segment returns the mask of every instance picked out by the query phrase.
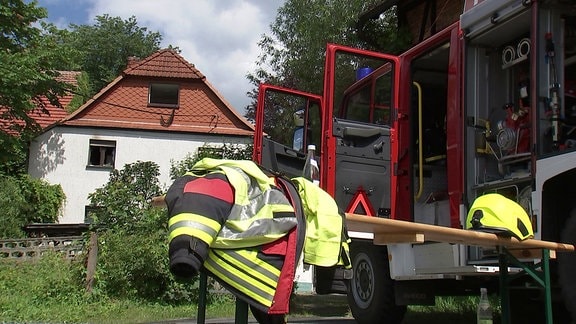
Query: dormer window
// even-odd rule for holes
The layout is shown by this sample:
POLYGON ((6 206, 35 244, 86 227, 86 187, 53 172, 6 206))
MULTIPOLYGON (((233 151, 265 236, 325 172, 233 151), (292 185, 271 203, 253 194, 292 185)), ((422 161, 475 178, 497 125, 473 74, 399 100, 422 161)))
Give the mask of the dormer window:
POLYGON ((148 106, 169 107, 179 107, 179 84, 161 83, 151 83, 149 89, 149 98, 148 106))

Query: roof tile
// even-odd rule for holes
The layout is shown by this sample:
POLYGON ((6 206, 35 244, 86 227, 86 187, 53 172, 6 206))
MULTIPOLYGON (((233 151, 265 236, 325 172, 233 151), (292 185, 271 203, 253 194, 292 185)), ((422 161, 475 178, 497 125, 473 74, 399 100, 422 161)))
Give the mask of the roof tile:
POLYGON ((145 59, 140 61, 131 62, 128 67, 123 72, 125 75, 163 77, 172 78, 202 79, 206 77, 191 64, 173 50, 169 49, 165 49, 157 52, 145 59))

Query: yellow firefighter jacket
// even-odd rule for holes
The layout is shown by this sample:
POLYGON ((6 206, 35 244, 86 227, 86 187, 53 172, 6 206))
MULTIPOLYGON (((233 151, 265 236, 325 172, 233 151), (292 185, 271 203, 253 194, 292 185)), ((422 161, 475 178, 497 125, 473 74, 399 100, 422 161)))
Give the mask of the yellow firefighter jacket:
POLYGON ((272 314, 283 314, 287 313, 297 263, 304 245, 304 260, 308 263, 325 267, 343 263, 349 269, 348 247, 343 228, 343 219, 333 199, 325 192, 305 179, 294 179, 294 183, 267 175, 252 161, 223 160, 206 158, 195 164, 190 172, 175 181, 166 195, 169 215, 169 229, 171 272, 180 275, 194 275, 203 267, 236 295, 259 309, 272 314))

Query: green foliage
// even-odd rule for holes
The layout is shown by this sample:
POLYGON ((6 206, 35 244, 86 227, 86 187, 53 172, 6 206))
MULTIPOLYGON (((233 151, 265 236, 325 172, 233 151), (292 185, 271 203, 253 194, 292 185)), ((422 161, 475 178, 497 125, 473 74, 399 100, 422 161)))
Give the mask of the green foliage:
POLYGON ((182 161, 171 161, 170 174, 171 179, 174 180, 192 169, 193 165, 197 162, 206 157, 222 159, 239 160, 250 160, 252 156, 252 152, 253 148, 252 145, 239 145, 235 144, 211 145, 206 144, 198 149, 198 151, 194 154, 188 154, 182 161))
MULTIPOLYGON (((149 302, 166 303, 172 305, 179 305, 197 303, 199 294, 198 287, 198 277, 185 281, 178 280, 169 272, 168 243, 168 231, 166 227, 160 229, 153 226, 141 229, 138 234, 130 233, 124 230, 120 229, 100 233, 98 242, 99 250, 99 257, 94 290, 97 294, 107 298, 137 300, 149 302)), ((147 217, 154 218, 165 217, 165 210, 155 209, 147 212, 147 217), (149 215, 153 213, 157 216, 149 215)), ((222 297, 218 293, 208 297, 211 302, 216 302, 222 297)))
POLYGON ((145 162, 139 161, 132 164, 126 164, 122 170, 113 170, 107 183, 88 196, 95 208, 92 215, 101 230, 99 234, 99 257, 94 290, 108 297, 123 298, 161 302, 191 302, 197 300, 197 290, 191 289, 189 283, 184 285, 175 281, 168 268, 167 239, 168 235, 166 210, 151 207, 151 198, 162 194, 158 179, 159 173, 158 165, 150 161, 145 162))
POLYGON ((71 24, 64 46, 68 48, 78 49, 73 58, 72 67, 78 66, 87 73, 91 82, 91 93, 94 94, 118 76, 126 68, 129 57, 145 58, 158 50, 162 39, 160 32, 149 32, 147 28, 138 26, 137 19, 133 16, 126 20, 119 17, 112 17, 108 15, 96 16, 94 25, 79 25, 71 24))
POLYGON ((89 76, 86 72, 82 72, 77 78, 77 88, 75 94, 66 109, 68 113, 72 113, 85 103, 92 95, 91 86, 89 76))
MULTIPOLYGON (((84 294, 79 275, 82 264, 65 260, 60 253, 47 251, 39 261, 19 262, 14 262, 10 260, 0 260, 0 318, 17 322, 28 321, 32 318, 37 322, 51 321, 54 314, 46 310, 52 305, 59 305, 66 304, 72 307, 79 304, 83 300, 84 294)), ((77 313, 74 321, 79 321, 82 315, 77 313)))
POLYGON ((357 47, 365 47, 366 44, 359 39, 356 30, 356 22, 358 15, 377 1, 368 1, 358 0, 346 1, 312 2, 304 0, 288 0, 279 9, 275 20, 271 27, 272 35, 264 34, 259 43, 262 53, 257 62, 258 67, 254 74, 250 74, 254 80, 265 81, 314 93, 321 93, 323 76, 324 54, 328 42, 357 47))
POLYGON ((20 188, 27 205, 23 209, 23 213, 27 222, 51 223, 56 222, 60 213, 63 204, 65 200, 65 195, 60 185, 52 185, 42 179, 33 178, 27 175, 20 177, 20 188))
POLYGON ((59 30, 53 25, 40 21, 47 16, 46 9, 38 7, 35 1, 10 0, 0 2, 0 75, 0 107, 9 107, 0 111, 0 119, 5 127, 0 128, 0 175, 14 175, 26 173, 28 144, 41 130, 31 113, 47 113, 45 105, 41 98, 46 98, 53 105, 60 107, 58 97, 70 90, 76 94, 68 109, 70 113, 75 110, 116 77, 126 68, 129 57, 145 58, 159 49, 162 38, 158 32, 150 32, 145 28, 138 26, 135 16, 123 21, 120 17, 97 16, 95 25, 70 25, 69 30, 59 30), (75 70, 86 71, 78 78, 78 89, 72 89, 71 85, 55 80, 59 74, 58 70, 75 70))
POLYGON ((66 301, 72 303, 80 299, 84 293, 82 285, 82 279, 79 275, 82 264, 78 262, 65 261, 63 254, 56 252, 46 251, 39 261, 39 266, 36 270, 36 277, 32 283, 33 289, 29 292, 35 302, 40 305, 45 302, 66 301))
MULTIPOLYGON (((186 318, 192 322, 197 313, 196 303, 157 302, 133 298, 111 298, 102 294, 87 294, 83 292, 82 277, 78 275, 83 265, 78 262, 71 262, 53 253, 49 253, 40 262, 16 262, 9 260, 0 260, 0 318, 3 322, 16 323, 135 323, 172 322, 176 319, 186 318)), ((469 323, 475 320, 475 309, 478 297, 437 297, 435 306, 410 306, 404 323, 469 323)), ((289 322, 298 318, 314 316, 318 317, 349 316, 345 295, 298 295, 293 297, 294 301, 290 310, 289 322)), ((210 319, 233 318, 235 307, 234 298, 228 294, 222 295, 211 293, 205 318, 210 319)), ((495 310, 495 321, 499 320, 498 298, 490 301, 495 310)), ((190 289, 190 284, 181 284, 185 288, 190 289)))
POLYGON ((29 116, 31 112, 47 113, 41 98, 47 98, 51 104, 59 106, 58 97, 68 89, 69 85, 54 79, 58 75, 57 67, 67 61, 67 52, 59 49, 60 32, 52 25, 39 21, 48 15, 45 9, 37 7, 35 2, 26 2, 19 0, 0 1, 0 50, 0 107, 7 107, 0 111, 0 118, 9 128, 0 128, 0 163, 3 174, 25 173, 25 159, 27 142, 39 132, 39 125, 29 116))
POLYGON ((150 202, 152 198, 161 194, 161 189, 159 183, 158 177, 160 173, 158 165, 151 161, 139 161, 134 163, 125 165, 122 170, 112 170, 109 180, 105 185, 89 195, 90 202, 93 209, 90 215, 101 228, 110 229, 121 229, 131 234, 138 233, 139 230, 149 222, 147 210, 152 208, 150 202))
POLYGON ((365 44, 366 49, 368 49, 383 52, 390 54, 399 54, 407 50, 410 46, 412 41, 409 31, 404 27, 399 27, 398 24, 396 6, 393 7, 384 12, 377 18, 368 19, 364 24, 359 24, 357 29, 358 36, 365 44))
MULTIPOLYGON (((163 302, 144 300, 140 298, 113 298, 101 292, 90 294, 84 292, 82 271, 85 266, 80 262, 67 260, 55 253, 47 253, 41 260, 24 262, 9 260, 0 260, 0 321, 10 323, 140 323, 166 321, 178 318, 192 318, 196 316, 196 302, 163 302)), ((234 301, 212 300, 207 310, 207 318, 215 318, 232 317, 234 313, 234 301)), ((182 290, 194 291, 189 284, 180 284, 182 290)), ((140 285, 147 285, 143 280, 140 285)))
MULTIPOLYGON (((161 301, 165 298, 170 299, 177 299, 182 297, 186 292, 179 294, 174 287, 170 287, 173 280, 168 268, 167 245, 167 231, 151 228, 147 231, 142 230, 139 234, 131 234, 124 230, 107 231, 99 235, 99 255, 96 284, 95 288, 101 291, 110 297, 157 301, 161 301)), ((163 212, 157 209, 158 213, 163 212)))
POLYGON ((9 177, 0 177, 0 222, 2 225, 0 228, 0 238, 19 238, 25 235, 21 228, 24 225, 21 219, 21 206, 26 203, 20 189, 20 187, 16 179, 9 177))
MULTIPOLYGON (((430 324, 437 323, 472 323, 476 321, 476 314, 479 296, 437 296, 435 302, 435 306, 409 306, 404 322, 409 323, 421 323, 425 322, 430 324)), ((491 295, 489 299, 494 312, 495 319, 494 323, 499 323, 501 310, 498 295, 491 295)))
POLYGON ((36 179, 25 175, 18 178, 12 177, 0 176, 0 222, 4 225, 0 227, 0 238, 22 238, 26 236, 21 227, 31 223, 52 223, 57 220, 62 206, 65 200, 65 195, 60 185, 52 185, 41 179, 36 179))
POLYGON ((27 153, 28 143, 24 137, 13 134, 6 133, 0 130, 0 176, 18 175, 26 172, 27 164, 27 153))
MULTIPOLYGON (((165 246, 161 240, 159 244, 152 244, 146 240, 160 238, 152 236, 124 236, 120 233, 109 232, 100 237, 101 253, 98 281, 94 294, 84 293, 83 260, 73 261, 64 259, 60 253, 48 252, 38 261, 18 262, 11 260, 0 260, 0 320, 10 322, 45 322, 104 323, 149 322, 196 316, 197 288, 192 282, 184 283, 174 282, 171 276, 167 273, 167 258, 160 253, 165 246), (158 263, 152 264, 145 264, 151 259, 142 254, 155 254, 158 263), (112 277, 115 273, 123 273, 130 278, 112 277), (132 240, 133 244, 126 244, 127 240, 132 240), (161 285, 170 285, 162 290, 161 285), (159 263, 165 267, 157 268, 159 263)), ((234 303, 231 298, 224 299, 219 295, 214 299, 212 293, 209 297, 208 318, 233 317, 234 303)))

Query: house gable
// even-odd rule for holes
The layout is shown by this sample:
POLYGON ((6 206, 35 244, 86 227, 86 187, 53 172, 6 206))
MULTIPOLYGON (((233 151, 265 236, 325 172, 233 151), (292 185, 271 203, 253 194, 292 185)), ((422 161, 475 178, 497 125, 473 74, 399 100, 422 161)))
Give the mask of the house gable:
POLYGON ((74 113, 63 120, 62 125, 131 129, 138 130, 200 133, 247 136, 251 136, 254 130, 252 125, 246 120, 235 112, 231 106, 206 79, 204 75, 173 50, 166 49, 157 52, 149 57, 140 61, 132 61, 122 74, 74 113), (178 106, 172 106, 149 104, 149 93, 151 84, 173 84, 178 86, 178 106))

